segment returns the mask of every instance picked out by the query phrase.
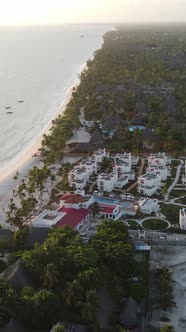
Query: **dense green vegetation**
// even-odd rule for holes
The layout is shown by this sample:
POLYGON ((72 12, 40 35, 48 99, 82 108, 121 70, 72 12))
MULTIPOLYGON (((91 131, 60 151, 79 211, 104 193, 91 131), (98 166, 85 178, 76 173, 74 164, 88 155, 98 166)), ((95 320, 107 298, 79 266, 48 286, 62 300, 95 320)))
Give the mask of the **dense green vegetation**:
MULTIPOLYGON (((84 244, 78 233, 67 227, 53 231, 49 235, 43 245, 35 245, 34 249, 30 251, 19 252, 19 256, 22 260, 33 281, 35 286, 31 287, 25 287, 21 292, 16 294, 17 300, 12 302, 15 306, 16 317, 22 321, 24 325, 35 330, 43 328, 47 329, 59 321, 67 321, 83 323, 94 327, 96 323, 96 313, 99 309, 99 290, 103 288, 110 293, 114 303, 119 305, 124 297, 133 296, 137 301, 141 302, 146 293, 146 280, 148 267, 146 262, 140 264, 135 261, 132 247, 126 230, 122 222, 105 221, 102 225, 98 226, 96 233, 91 239, 89 243, 84 244), (133 277, 137 277, 134 282, 133 277)), ((5 303, 8 308, 9 303, 5 303)))
POLYGON ((84 108, 86 119, 102 121, 108 114, 112 113, 118 125, 117 146, 115 140, 106 140, 106 144, 112 148, 118 147, 118 137, 120 145, 120 149, 139 150, 143 145, 142 133, 138 130, 129 133, 128 127, 130 121, 136 114, 145 112, 145 126, 153 128, 156 138, 153 142, 154 148, 179 153, 185 149, 185 140, 184 133, 186 122, 186 108, 185 80, 186 72, 184 65, 186 41, 185 32, 185 26, 169 27, 159 27, 120 27, 116 30, 105 33, 102 49, 95 52, 95 59, 87 61, 87 66, 80 76, 81 81, 79 86, 73 90, 73 97, 66 109, 64 116, 60 115, 54 120, 50 135, 44 135, 42 146, 42 152, 47 162, 51 163, 62 158, 62 154, 66 141, 73 134, 73 128, 77 129, 80 125, 78 117, 81 108, 84 108), (142 106, 138 111, 135 104, 139 102, 145 103, 146 112, 142 106))
POLYGON ((158 269, 157 272, 156 277, 157 275, 157 280, 159 287, 159 295, 157 299, 157 301, 158 305, 161 310, 171 310, 171 308, 175 306, 175 302, 173 300, 173 293, 172 295, 173 286, 172 288, 173 282, 172 275, 168 268, 164 267, 165 268, 158 269))

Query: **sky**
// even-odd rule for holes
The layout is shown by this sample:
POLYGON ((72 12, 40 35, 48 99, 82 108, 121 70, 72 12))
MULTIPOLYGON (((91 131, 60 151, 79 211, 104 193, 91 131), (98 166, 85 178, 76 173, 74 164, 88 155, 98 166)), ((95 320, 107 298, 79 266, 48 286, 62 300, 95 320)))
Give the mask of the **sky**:
POLYGON ((0 25, 9 25, 53 23, 94 23, 139 22, 181 22, 186 21, 186 0, 0 0, 0 25))

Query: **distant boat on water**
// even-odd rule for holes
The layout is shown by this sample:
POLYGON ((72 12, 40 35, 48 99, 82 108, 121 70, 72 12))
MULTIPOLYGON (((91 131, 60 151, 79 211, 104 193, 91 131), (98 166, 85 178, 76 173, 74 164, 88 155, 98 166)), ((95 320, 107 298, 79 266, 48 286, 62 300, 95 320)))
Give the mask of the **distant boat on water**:
POLYGON ((12 107, 9 106, 5 107, 5 109, 12 109, 10 108, 12 107))
POLYGON ((7 114, 12 114, 13 112, 12 111, 8 111, 7 114))
POLYGON ((81 35, 80 38, 84 38, 84 35, 81 35))
POLYGON ((18 103, 24 103, 24 101, 23 100, 19 100, 18 103))

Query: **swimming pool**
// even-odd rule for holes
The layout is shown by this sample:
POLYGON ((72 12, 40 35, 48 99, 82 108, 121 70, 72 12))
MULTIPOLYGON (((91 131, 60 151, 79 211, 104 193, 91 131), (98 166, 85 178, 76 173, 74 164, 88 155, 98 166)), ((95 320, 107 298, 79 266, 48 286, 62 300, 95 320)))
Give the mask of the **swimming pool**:
POLYGON ((110 198, 99 197, 95 197, 94 195, 94 202, 96 202, 100 204, 112 205, 117 204, 118 200, 110 198))
POLYGON ((132 208, 133 206, 134 205, 130 202, 119 202, 119 204, 121 207, 122 208, 132 208))
POLYGON ((130 126, 129 128, 129 131, 133 132, 136 128, 137 129, 142 130, 146 128, 145 126, 139 126, 141 125, 137 126, 138 125, 134 126, 130 126))

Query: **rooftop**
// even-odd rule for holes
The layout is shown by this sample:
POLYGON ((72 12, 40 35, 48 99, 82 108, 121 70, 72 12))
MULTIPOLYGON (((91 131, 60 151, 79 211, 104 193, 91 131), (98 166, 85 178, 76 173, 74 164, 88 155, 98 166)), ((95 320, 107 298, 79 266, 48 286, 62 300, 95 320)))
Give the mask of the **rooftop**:
POLYGON ((166 157, 165 154, 166 153, 162 153, 158 152, 160 153, 153 153, 149 156, 152 157, 154 157, 158 159, 164 159, 166 157))
POLYGON ((77 194, 67 194, 63 195, 60 199, 62 201, 63 201, 68 204, 78 204, 84 202, 84 198, 81 195, 77 194))
POLYGON ((38 217, 38 218, 34 220, 32 224, 33 224, 34 227, 51 227, 55 225, 64 215, 63 213, 56 211, 48 210, 44 210, 38 217))
POLYGON ((115 211, 116 205, 112 205, 100 204, 99 206, 101 214, 102 213, 113 213, 114 209, 115 211))
POLYGON ((83 167, 77 167, 72 170, 71 173, 81 174, 86 172, 87 171, 86 167, 82 166, 83 167))
POLYGON ((99 179, 102 180, 104 180, 109 181, 115 177, 115 174, 111 173, 109 174, 103 173, 99 175, 99 179))
POLYGON ((156 188, 154 184, 153 186, 142 185, 138 188, 141 189, 149 190, 155 188, 156 188))
POLYGON ((157 178, 157 175, 155 174, 151 174, 147 173, 145 174, 144 174, 140 177, 141 179, 152 180, 157 178))
POLYGON ((69 208, 65 208, 63 207, 59 209, 59 213, 60 212, 65 214, 63 218, 59 221, 58 222, 55 226, 56 228, 60 228, 65 226, 66 225, 70 226, 70 227, 74 228, 85 219, 85 217, 89 215, 90 211, 89 209, 85 209, 81 208, 79 209, 69 208))

